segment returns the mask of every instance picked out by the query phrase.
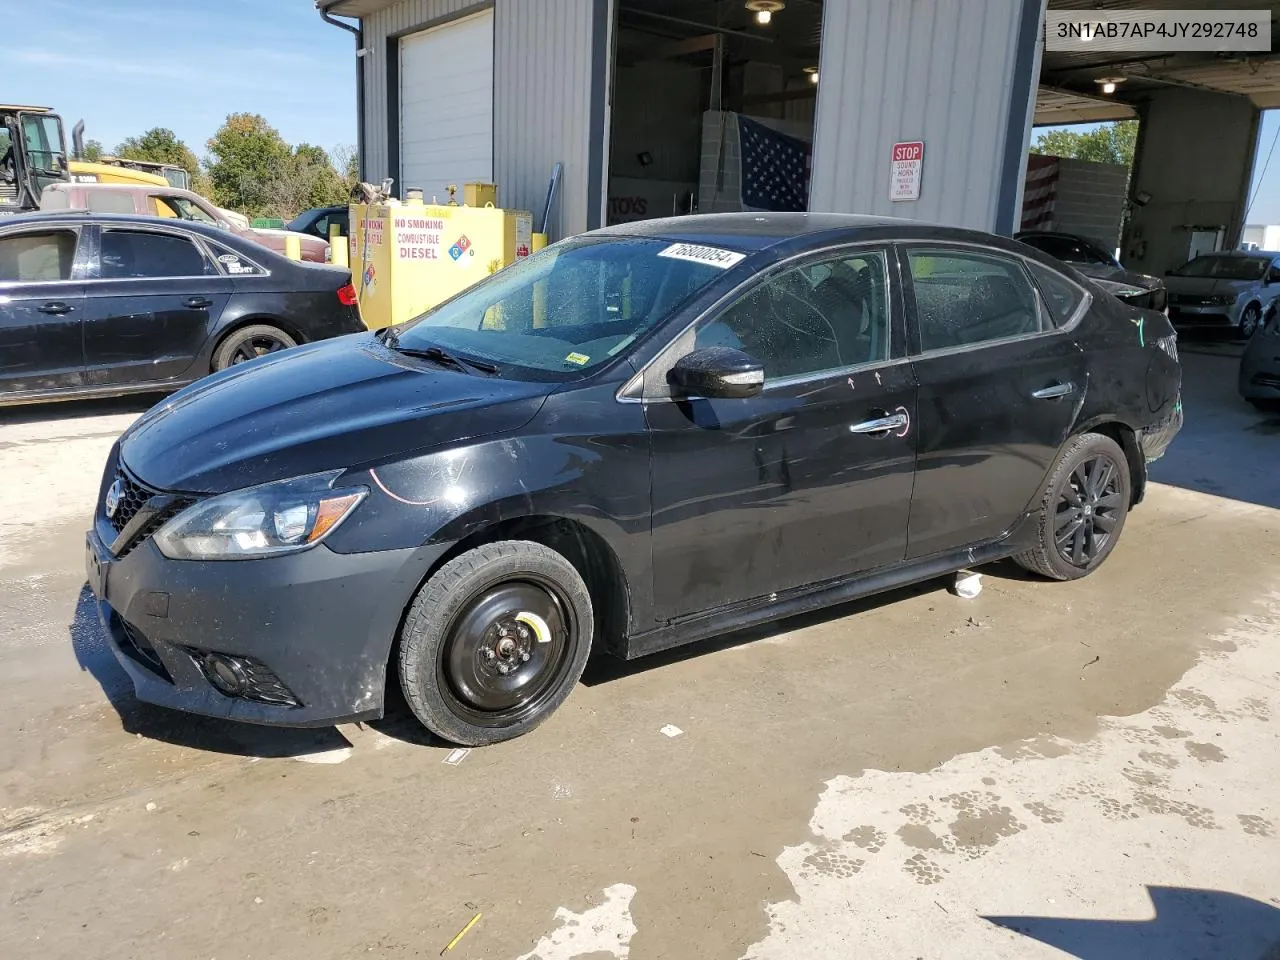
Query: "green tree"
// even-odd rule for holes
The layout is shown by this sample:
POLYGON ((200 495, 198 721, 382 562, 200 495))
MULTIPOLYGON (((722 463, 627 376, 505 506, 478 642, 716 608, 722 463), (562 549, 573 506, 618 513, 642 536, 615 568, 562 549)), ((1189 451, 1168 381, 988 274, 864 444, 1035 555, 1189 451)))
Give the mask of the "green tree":
POLYGON ((206 170, 213 198, 219 205, 240 211, 250 216, 269 216, 278 205, 273 200, 273 187, 286 171, 293 158, 293 152, 277 131, 261 115, 248 113, 230 114, 207 144, 206 170))
POLYGON ((1138 126, 1137 121, 1129 120, 1102 125, 1096 129, 1082 133, 1064 129, 1053 130, 1040 134, 1031 148, 1032 153, 1128 166, 1132 166, 1138 126))
POLYGON ((102 143, 98 140, 90 139, 84 143, 83 156, 84 161, 95 162, 99 161, 104 154, 104 148, 102 143))
POLYGON ((183 141, 177 138, 172 130, 157 127, 148 130, 140 136, 128 138, 117 146, 115 155, 127 159, 176 165, 186 170, 194 179, 199 177, 201 170, 199 160, 183 141))

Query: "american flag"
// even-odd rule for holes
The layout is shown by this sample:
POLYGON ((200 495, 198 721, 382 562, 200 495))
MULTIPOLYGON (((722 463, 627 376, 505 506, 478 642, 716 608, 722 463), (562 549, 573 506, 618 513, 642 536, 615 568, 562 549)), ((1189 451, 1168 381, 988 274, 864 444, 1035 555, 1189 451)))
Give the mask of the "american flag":
POLYGON ((1032 154, 1028 158, 1024 186, 1024 195, 1021 226, 1021 230, 1041 230, 1053 228, 1054 215, 1059 166, 1058 157, 1032 154))
POLYGON ((808 207, 809 179, 812 147, 808 142, 775 131, 753 120, 740 116, 738 122, 740 138, 742 204, 746 207, 771 211, 806 211, 808 207))

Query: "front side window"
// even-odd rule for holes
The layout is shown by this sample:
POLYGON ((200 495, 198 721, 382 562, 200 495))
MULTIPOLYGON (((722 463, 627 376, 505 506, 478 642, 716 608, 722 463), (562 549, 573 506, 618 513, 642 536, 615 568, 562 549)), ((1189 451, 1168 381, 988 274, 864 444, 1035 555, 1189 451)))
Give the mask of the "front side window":
POLYGON ((154 195, 151 200, 161 208, 161 215, 213 225, 218 223, 213 217, 200 207, 184 197, 172 197, 160 195, 154 195))
POLYGON ((50 230, 0 238, 0 282, 49 282, 70 280, 77 243, 77 233, 72 230, 50 230))
POLYGON ((911 248, 908 256, 922 351, 954 348, 1040 332, 1041 322, 1035 292, 1027 275, 1018 262, 993 254, 943 249, 911 248))
POLYGON ((743 258, 739 253, 710 250, 648 238, 581 239, 561 242, 532 257, 522 259, 406 325, 394 330, 389 342, 402 349, 424 350, 435 346, 466 358, 526 368, 540 378, 568 380, 600 365, 627 349, 693 294, 724 274, 725 268, 743 258))
POLYGON ((197 277, 212 271, 204 256, 191 240, 174 235, 123 230, 103 230, 101 242, 101 279, 172 278, 197 277))
POLYGON ((755 288, 697 331, 695 349, 721 345, 741 350, 763 365, 767 380, 822 373, 888 359, 890 326, 884 251, 842 255, 784 271, 755 288))

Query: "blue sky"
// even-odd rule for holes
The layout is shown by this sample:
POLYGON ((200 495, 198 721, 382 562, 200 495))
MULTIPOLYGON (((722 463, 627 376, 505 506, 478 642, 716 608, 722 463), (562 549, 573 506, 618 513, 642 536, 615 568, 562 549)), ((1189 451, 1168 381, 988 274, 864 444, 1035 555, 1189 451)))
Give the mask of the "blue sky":
MULTIPOLYGON (((1253 170, 1253 180, 1250 188, 1251 206, 1246 217, 1247 224, 1280 224, 1280 142, 1280 110, 1264 111, 1258 142, 1258 148, 1253 170), (1275 150, 1268 165, 1267 160, 1274 144, 1275 150)), ((1078 124, 1062 127, 1035 127, 1032 134, 1032 142, 1041 133, 1056 129, 1062 129, 1083 132, 1095 129, 1104 124, 1078 124)))
POLYGON ((171 128, 199 157, 204 155, 206 142, 230 112, 260 112, 290 143, 309 142, 327 149, 356 143, 355 62, 353 36, 322 21, 309 0, 0 0, 0 20, 22 41, 6 43, 0 95, 5 101, 52 106, 63 118, 68 139, 75 121, 84 119, 86 139, 100 140, 109 151, 125 138, 157 126, 171 128))

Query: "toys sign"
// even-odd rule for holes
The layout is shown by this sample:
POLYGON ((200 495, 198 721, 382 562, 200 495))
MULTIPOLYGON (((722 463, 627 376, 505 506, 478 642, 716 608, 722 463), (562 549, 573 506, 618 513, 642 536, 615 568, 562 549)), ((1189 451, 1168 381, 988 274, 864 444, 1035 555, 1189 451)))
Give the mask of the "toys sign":
POLYGON ((894 202, 919 200, 924 146, 920 140, 914 142, 900 142, 893 145, 891 156, 891 171, 890 200, 894 202))

